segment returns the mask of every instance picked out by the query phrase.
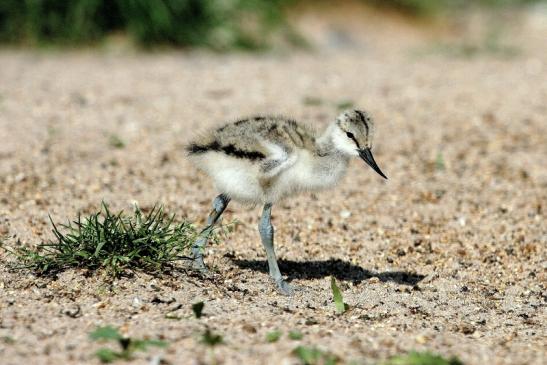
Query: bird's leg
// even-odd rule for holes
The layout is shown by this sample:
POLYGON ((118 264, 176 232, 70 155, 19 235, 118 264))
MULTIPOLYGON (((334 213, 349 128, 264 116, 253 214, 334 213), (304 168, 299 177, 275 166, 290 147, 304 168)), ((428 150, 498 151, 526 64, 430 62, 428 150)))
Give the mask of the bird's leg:
POLYGON ((205 267, 203 256, 205 247, 212 232, 215 224, 219 221, 220 217, 230 201, 230 198, 226 195, 220 193, 213 201, 213 209, 210 213, 207 220, 207 225, 200 233, 198 237, 192 246, 192 254, 194 259, 193 268, 206 272, 207 270, 206 265, 205 267))
POLYGON ((269 203, 264 205, 262 216, 258 227, 264 247, 266 252, 270 276, 272 277, 281 293, 285 295, 293 295, 293 288, 284 280, 279 269, 274 249, 273 239, 274 241, 274 229, 271 223, 271 212, 272 204, 269 203))

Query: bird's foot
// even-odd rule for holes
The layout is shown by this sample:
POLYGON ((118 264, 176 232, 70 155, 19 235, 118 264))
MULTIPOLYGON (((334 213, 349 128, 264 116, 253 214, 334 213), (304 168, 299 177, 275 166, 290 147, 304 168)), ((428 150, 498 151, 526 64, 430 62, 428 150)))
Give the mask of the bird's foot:
POLYGON ((295 290, 298 290, 298 288, 294 288, 284 280, 280 279, 275 281, 277 288, 277 290, 283 295, 288 296, 292 296, 295 294, 295 290))
POLYGON ((206 276, 210 274, 210 272, 206 265, 205 266, 204 260, 202 255, 196 255, 193 260, 192 265, 192 269, 200 273, 201 274, 206 276))

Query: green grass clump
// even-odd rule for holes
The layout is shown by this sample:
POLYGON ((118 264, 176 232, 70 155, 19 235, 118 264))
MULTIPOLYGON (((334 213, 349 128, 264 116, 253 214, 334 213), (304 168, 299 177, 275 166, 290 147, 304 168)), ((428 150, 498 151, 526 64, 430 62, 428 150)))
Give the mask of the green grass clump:
POLYGON ((288 335, 291 340, 301 340, 303 338, 303 334, 300 332, 296 330, 292 330, 291 332, 290 330, 288 335))
POLYGON ((19 260, 11 267, 21 269, 29 269, 40 275, 54 274, 69 268, 83 268, 92 270, 105 269, 110 275, 117 277, 126 272, 139 270, 151 273, 158 273, 171 268, 175 261, 187 258, 184 254, 196 238, 197 232, 193 225, 187 222, 174 223, 174 215, 168 218, 161 207, 156 206, 146 215, 136 205, 132 215, 127 215, 122 212, 112 214, 104 202, 101 211, 84 218, 80 216, 73 222, 57 225, 51 220, 55 240, 38 245, 37 249, 19 248, 10 251, 19 260))
POLYGON ((108 141, 110 146, 117 149, 121 149, 125 147, 126 145, 124 141, 117 135, 116 134, 112 134, 111 136, 110 134, 108 141))
POLYGON ((297 346, 292 352, 295 357, 297 357, 301 364, 306 365, 335 365, 340 362, 338 357, 330 353, 324 351, 316 347, 304 346, 297 346))
POLYGON ((0 42, 35 44, 77 44, 98 42, 115 31, 126 34, 137 43, 144 46, 164 45, 185 46, 206 46, 219 49, 244 48, 259 48, 264 46, 268 34, 275 27, 286 23, 282 8, 292 0, 235 0, 231 1, 213 0, 83 0, 62 1, 54 0, 27 1, 14 0, 1 0, 0 5, 0 42))
POLYGON ((272 343, 276 342, 281 338, 282 334, 282 332, 278 330, 273 330, 275 331, 268 332, 266 335, 266 341, 270 343, 272 343))
MULTIPOLYGON (((73 0, 69 1, 51 0, 0 0, 0 42, 33 45, 77 45, 99 43, 111 34, 124 34, 135 43, 145 47, 162 45, 175 46, 202 46, 220 50, 245 49, 260 50, 268 47, 272 40, 272 33, 279 35, 289 43, 298 46, 306 46, 307 42, 287 22, 285 11, 290 5, 305 2, 301 0, 138 0, 73 0)), ((442 13, 450 15, 453 11, 479 5, 492 7, 521 5, 546 0, 362 0, 367 3, 383 7, 392 8, 418 16, 430 16, 442 13)))
POLYGON ((115 350, 108 348, 100 348, 95 354, 102 363, 110 363, 117 360, 130 360, 133 358, 133 354, 137 351, 146 351, 150 346, 161 347, 167 347, 168 345, 165 341, 145 339, 140 340, 122 336, 117 329, 110 326, 107 326, 98 328, 89 335, 90 339, 97 341, 111 341, 116 342, 119 346, 120 350, 115 350))
POLYGON ((543 2, 546 0, 363 0, 365 1, 380 6, 398 9, 408 13, 420 16, 429 16, 436 15, 440 13, 448 13, 455 10, 459 10, 475 6, 489 7, 492 8, 499 7, 520 6, 537 2, 543 2))
POLYGON ((441 357, 443 356, 433 354, 428 352, 411 352, 405 355, 399 355, 391 358, 381 365, 463 365, 463 363, 458 359, 454 357, 448 359, 441 357))

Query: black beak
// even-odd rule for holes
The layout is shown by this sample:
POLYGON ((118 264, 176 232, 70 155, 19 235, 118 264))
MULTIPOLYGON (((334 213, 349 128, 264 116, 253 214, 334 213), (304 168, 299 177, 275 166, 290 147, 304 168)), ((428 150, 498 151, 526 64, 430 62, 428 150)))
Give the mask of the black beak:
POLYGON ((387 179, 387 177, 380 169, 376 163, 373 156, 371 151, 370 148, 359 149, 359 154, 362 159, 373 169, 380 175, 384 178, 387 179))

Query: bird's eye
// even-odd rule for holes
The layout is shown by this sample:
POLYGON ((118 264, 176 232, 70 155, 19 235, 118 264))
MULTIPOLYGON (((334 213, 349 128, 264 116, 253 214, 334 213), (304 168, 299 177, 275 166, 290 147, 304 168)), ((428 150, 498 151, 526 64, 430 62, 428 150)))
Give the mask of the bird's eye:
POLYGON ((355 138, 353 134, 350 132, 346 132, 347 137, 351 139, 354 139, 355 138))

